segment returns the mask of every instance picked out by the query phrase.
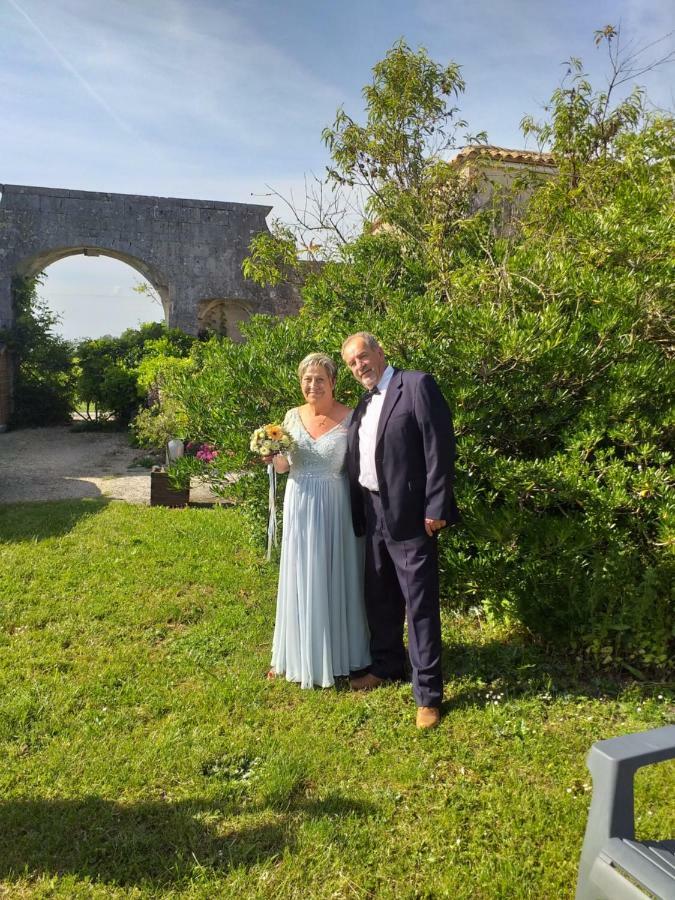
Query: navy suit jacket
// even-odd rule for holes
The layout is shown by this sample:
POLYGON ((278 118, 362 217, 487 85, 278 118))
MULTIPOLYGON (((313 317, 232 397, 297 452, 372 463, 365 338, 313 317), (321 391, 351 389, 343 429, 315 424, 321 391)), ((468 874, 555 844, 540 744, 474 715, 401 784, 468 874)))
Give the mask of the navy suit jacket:
MULTIPOLYGON (((441 519, 452 525, 459 520, 453 492, 455 441, 450 411, 433 377, 424 372, 395 370, 385 395, 377 432, 375 458, 380 497, 387 527, 392 538, 398 542, 425 535, 424 518, 441 519)), ((347 464, 350 486, 354 529, 357 535, 365 534, 366 526, 363 490, 359 484, 359 426, 367 405, 362 398, 355 410, 349 430, 347 464)))

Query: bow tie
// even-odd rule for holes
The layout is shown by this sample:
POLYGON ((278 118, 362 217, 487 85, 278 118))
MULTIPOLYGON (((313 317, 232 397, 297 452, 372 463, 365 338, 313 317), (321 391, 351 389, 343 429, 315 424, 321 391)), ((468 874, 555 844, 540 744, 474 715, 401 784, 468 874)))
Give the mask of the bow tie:
POLYGON ((373 396, 378 395, 381 393, 378 387, 376 385, 372 390, 368 391, 364 394, 363 400, 366 405, 369 404, 373 397, 373 396))

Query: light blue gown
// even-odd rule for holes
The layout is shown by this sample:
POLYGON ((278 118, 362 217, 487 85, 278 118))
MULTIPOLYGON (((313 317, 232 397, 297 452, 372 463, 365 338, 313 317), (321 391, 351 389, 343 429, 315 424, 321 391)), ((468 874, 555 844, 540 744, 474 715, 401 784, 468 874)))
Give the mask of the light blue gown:
POLYGON ((308 435, 297 408, 288 411, 283 425, 297 442, 289 454, 290 470, 285 493, 279 583, 271 665, 277 674, 306 688, 332 686, 336 676, 345 676, 370 664, 369 636, 365 612, 363 587, 364 541, 353 534, 349 490, 345 467, 348 427, 351 414, 333 429, 316 439, 308 435))

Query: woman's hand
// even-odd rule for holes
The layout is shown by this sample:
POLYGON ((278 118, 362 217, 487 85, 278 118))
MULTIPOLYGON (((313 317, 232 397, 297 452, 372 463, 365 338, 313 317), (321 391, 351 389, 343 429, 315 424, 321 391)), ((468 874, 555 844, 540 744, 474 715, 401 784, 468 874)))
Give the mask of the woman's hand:
POLYGON ((290 468, 289 462, 286 456, 281 453, 276 453, 260 457, 262 463, 268 465, 271 463, 274 467, 277 474, 282 474, 288 472, 290 468))
POLYGON ((288 472, 290 468, 290 464, 287 457, 283 453, 279 453, 274 455, 272 459, 272 463, 277 474, 282 474, 288 472))

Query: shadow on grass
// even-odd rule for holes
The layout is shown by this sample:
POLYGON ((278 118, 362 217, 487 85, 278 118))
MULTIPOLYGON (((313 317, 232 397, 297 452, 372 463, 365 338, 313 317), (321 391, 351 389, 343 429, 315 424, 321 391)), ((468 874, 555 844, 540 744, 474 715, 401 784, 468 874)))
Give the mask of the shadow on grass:
POLYGON ((465 707, 487 705, 486 693, 491 688, 510 698, 536 696, 542 699, 564 694, 596 698, 600 696, 615 699, 630 685, 648 690, 648 685, 637 681, 633 677, 592 668, 568 653, 533 643, 516 633, 512 639, 494 640, 482 643, 471 641, 445 640, 443 646, 443 669, 448 683, 460 679, 461 686, 451 699, 444 704, 445 711, 465 707))
POLYGON ((21 503, 0 505, 0 543, 35 542, 66 534, 75 528, 81 521, 102 511, 110 501, 101 497, 99 492, 98 496, 85 500, 21 503))
POLYGON ((215 875, 240 866, 248 867, 275 857, 294 847, 301 824, 309 820, 337 821, 350 817, 363 818, 374 812, 368 804, 332 795, 322 800, 294 799, 282 810, 271 807, 246 807, 242 813, 232 801, 215 802, 198 800, 120 804, 92 796, 77 800, 19 800, 0 803, 0 879, 7 880, 18 877, 46 875, 71 875, 124 886, 146 883, 168 885, 188 881, 196 871, 209 870, 215 875), (269 811, 269 820, 262 823, 252 820, 269 811))

